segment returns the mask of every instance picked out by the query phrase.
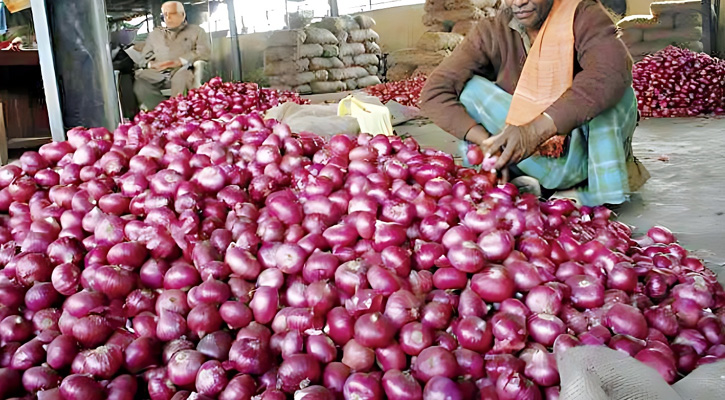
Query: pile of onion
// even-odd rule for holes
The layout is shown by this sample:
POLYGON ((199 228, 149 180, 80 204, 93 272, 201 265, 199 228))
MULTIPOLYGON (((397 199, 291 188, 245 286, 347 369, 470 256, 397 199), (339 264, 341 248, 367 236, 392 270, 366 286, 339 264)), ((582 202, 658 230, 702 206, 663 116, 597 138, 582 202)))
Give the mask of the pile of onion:
POLYGON ((420 98, 421 91, 427 79, 426 75, 418 75, 399 81, 393 81, 371 86, 365 88, 365 92, 379 98, 384 105, 389 101, 395 101, 403 105, 418 107, 420 98))
POLYGON ((725 113, 725 61, 704 54, 672 46, 669 46, 659 52, 646 57, 633 66, 633 84, 637 97, 639 110, 644 117, 685 117, 710 114, 719 115, 725 113))
POLYGON ((670 383, 699 366, 725 357, 725 295, 713 272, 686 252, 667 228, 653 226, 644 237, 633 238, 631 228, 615 220, 605 207, 576 207, 566 199, 541 202, 509 185, 495 186, 491 172, 458 167, 449 154, 422 148, 413 140, 382 136, 335 136, 326 141, 312 134, 293 135, 287 126, 261 117, 260 111, 285 98, 244 85, 213 81, 190 95, 173 99, 111 133, 102 128, 69 130, 67 142, 51 143, 0 169, 0 398, 79 399, 267 399, 531 399, 558 399, 560 381, 554 354, 578 345, 605 345, 624 352, 653 367, 670 383), (226 109, 230 104, 249 104, 239 113, 226 109), (191 103, 206 107, 198 116, 191 103))

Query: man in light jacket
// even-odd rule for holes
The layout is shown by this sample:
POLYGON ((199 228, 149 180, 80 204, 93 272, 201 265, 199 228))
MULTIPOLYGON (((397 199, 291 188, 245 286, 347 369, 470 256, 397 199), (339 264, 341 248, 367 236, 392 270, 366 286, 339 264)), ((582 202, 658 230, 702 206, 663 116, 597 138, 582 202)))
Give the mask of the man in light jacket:
POLYGON ((186 23, 186 14, 182 3, 178 1, 168 1, 161 6, 166 26, 157 28, 149 34, 142 53, 145 65, 141 65, 142 69, 136 70, 136 79, 134 85, 134 91, 139 102, 147 109, 152 109, 165 99, 160 90, 170 88, 172 97, 181 94, 192 87, 194 78, 193 67, 194 62, 201 60, 208 61, 210 56, 210 39, 201 27, 186 23))

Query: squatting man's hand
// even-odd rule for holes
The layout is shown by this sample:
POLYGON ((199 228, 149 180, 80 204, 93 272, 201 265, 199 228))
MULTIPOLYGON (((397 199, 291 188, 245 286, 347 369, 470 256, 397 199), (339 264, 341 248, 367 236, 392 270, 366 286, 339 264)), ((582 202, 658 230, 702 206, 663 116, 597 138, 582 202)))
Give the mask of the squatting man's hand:
POLYGON ((485 155, 494 155, 500 153, 495 169, 499 170, 511 164, 515 164, 527 158, 535 153, 538 146, 553 136, 557 133, 557 129, 552 119, 547 116, 542 114, 529 124, 521 126, 517 126, 507 125, 500 134, 488 138, 481 143, 481 147, 485 155))

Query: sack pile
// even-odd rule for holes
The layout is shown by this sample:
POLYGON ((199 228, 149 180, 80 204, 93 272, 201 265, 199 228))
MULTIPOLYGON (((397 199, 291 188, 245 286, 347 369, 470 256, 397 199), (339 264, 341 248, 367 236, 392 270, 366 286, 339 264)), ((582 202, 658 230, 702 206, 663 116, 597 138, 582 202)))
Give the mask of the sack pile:
POLYGON ((650 5, 650 15, 636 15, 625 17, 617 23, 620 33, 620 37, 627 46, 634 60, 639 61, 647 55, 653 54, 671 45, 697 52, 703 52, 702 34, 703 28, 701 9, 701 4, 699 0, 689 1, 655 2, 650 5))
POLYGON ((268 77, 270 85, 274 88, 292 90, 305 94, 314 93, 329 93, 360 88, 381 83, 377 76, 380 50, 377 42, 380 36, 372 29, 376 22, 372 18, 364 16, 353 17, 344 16, 335 18, 327 18, 300 30, 289 30, 273 32, 267 42, 265 53, 265 73, 268 77))
POLYGON ((423 24, 428 27, 428 31, 433 32, 452 32, 464 35, 480 20, 486 18, 491 17, 495 15, 499 0, 427 0, 424 7, 425 13, 422 19, 423 24))
POLYGON ((450 32, 426 32, 418 41, 415 48, 404 49, 396 51, 390 54, 387 59, 387 63, 388 69, 386 75, 388 81, 399 81, 420 74, 427 76, 441 63, 464 38, 462 35, 450 32))

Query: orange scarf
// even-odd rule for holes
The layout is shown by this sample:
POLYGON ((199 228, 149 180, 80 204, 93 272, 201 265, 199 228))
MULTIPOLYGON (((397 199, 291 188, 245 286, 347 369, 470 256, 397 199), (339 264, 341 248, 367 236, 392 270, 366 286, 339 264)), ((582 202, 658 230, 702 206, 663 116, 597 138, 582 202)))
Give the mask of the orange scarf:
MULTIPOLYGON (((521 126, 526 125, 542 114, 550 106, 567 90, 572 86, 574 71, 575 42, 573 28, 575 12, 581 0, 554 0, 552 8, 531 47, 514 93, 512 101, 506 121, 508 125, 521 126)), ((562 147, 564 136, 554 136, 549 141, 561 141, 553 147, 562 147)), ((548 141, 541 146, 547 147, 548 141)))

